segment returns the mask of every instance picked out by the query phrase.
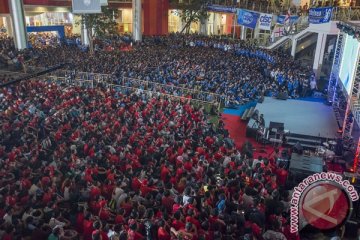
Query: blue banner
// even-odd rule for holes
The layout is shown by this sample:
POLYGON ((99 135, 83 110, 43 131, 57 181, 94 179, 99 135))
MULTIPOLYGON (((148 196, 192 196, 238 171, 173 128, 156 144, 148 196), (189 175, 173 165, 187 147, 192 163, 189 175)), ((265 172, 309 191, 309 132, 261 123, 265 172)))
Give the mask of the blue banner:
MULTIPOLYGON (((281 24, 283 25, 285 21, 286 15, 279 15, 277 18, 277 24, 281 24)), ((290 16, 290 24, 296 23, 298 21, 299 17, 300 16, 295 15, 291 15, 293 16, 290 16)))
POLYGON ((314 24, 318 24, 327 23, 331 20, 332 12, 332 7, 324 7, 320 8, 310 8, 309 13, 309 23, 314 24))
POLYGON ((219 5, 208 5, 207 8, 208 11, 219 12, 232 13, 236 13, 236 8, 223 6, 219 5))
POLYGON ((250 28, 255 29, 258 19, 260 15, 259 13, 248 11, 243 9, 239 9, 237 14, 238 16, 238 24, 250 28))

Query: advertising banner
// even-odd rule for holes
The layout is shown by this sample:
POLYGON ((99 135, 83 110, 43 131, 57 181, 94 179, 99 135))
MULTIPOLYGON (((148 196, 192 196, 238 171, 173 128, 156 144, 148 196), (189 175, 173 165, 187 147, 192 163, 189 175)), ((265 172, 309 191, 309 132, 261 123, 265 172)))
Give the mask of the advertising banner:
MULTIPOLYGON (((280 15, 278 16, 277 17, 277 24, 282 24, 282 26, 285 22, 286 15, 280 15)), ((290 18, 290 24, 296 23, 298 21, 299 17, 300 16, 292 15, 290 18)))
POLYGON ((93 13, 101 13, 101 5, 100 0, 72 0, 72 7, 73 13, 77 14, 88 13, 88 14, 93 13))
POLYGON ((238 18, 238 24, 250 28, 255 29, 257 22, 258 19, 260 15, 259 13, 253 12, 246 10, 242 9, 238 9, 238 14, 237 12, 238 18))
POLYGON ((219 5, 208 5, 207 8, 208 11, 218 12, 231 13, 236 13, 236 8, 223 6, 219 5))
POLYGON ((332 12, 332 7, 324 7, 320 8, 310 8, 309 13, 309 23, 314 24, 318 24, 327 23, 331 20, 332 12))
POLYGON ((274 15, 270 14, 261 13, 259 19, 259 29, 266 30, 270 30, 271 28, 272 20, 273 16, 274 15))

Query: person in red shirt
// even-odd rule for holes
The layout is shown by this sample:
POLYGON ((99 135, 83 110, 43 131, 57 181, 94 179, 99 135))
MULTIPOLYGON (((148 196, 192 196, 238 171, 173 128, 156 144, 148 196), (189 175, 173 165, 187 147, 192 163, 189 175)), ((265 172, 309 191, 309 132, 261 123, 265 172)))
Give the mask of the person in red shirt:
POLYGON ((11 240, 15 239, 13 237, 14 227, 12 225, 8 225, 6 228, 5 233, 2 238, 2 240, 11 240))
POLYGON ((172 222, 171 225, 176 231, 181 230, 179 229, 183 229, 185 228, 185 224, 182 220, 182 216, 180 211, 178 211, 174 213, 174 217, 172 222))
POLYGON ((91 219, 91 214, 87 214, 85 217, 85 218, 83 222, 83 239, 86 240, 92 240, 92 236, 91 236, 93 231, 94 231, 93 225, 93 221, 91 219))
POLYGON ((174 203, 174 199, 170 194, 169 190, 165 190, 164 193, 164 195, 161 201, 162 205, 166 208, 167 212, 170 213, 172 212, 173 205, 174 203))
POLYGON ((81 205, 79 208, 79 211, 76 216, 76 231, 81 234, 83 233, 84 221, 85 220, 84 209, 81 205))
POLYGON ((129 227, 129 230, 127 232, 127 236, 128 236, 127 240, 140 240, 145 239, 145 237, 137 231, 138 226, 137 225, 136 221, 134 219, 130 219, 128 223, 129 227))
POLYGON ((285 167, 284 163, 280 163, 279 166, 279 170, 278 168, 276 172, 277 178, 277 183, 281 186, 285 186, 288 175, 288 171, 283 167, 285 167))
POLYGON ((165 222, 164 220, 160 220, 158 224, 159 226, 157 234, 158 238, 158 240, 170 240, 171 238, 170 234, 168 232, 165 228, 165 222))

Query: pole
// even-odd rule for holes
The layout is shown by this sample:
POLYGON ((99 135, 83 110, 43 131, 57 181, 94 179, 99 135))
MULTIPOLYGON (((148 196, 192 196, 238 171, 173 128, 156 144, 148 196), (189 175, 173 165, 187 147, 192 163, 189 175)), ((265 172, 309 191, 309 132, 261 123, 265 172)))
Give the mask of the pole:
POLYGON ((25 24, 25 20, 23 6, 23 1, 17 0, 10 0, 9 3, 10 10, 14 35, 15 47, 20 50, 27 48, 27 40, 25 24))

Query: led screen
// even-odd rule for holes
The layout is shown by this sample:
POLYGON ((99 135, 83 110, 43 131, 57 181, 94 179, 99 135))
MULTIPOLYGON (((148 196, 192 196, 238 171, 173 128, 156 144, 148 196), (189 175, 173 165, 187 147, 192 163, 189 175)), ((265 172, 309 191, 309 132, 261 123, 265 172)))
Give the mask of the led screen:
POLYGON ((360 45, 358 40, 353 38, 352 36, 347 35, 346 38, 345 44, 342 55, 341 66, 339 75, 341 82, 342 82, 347 93, 350 95, 350 93, 353 81, 356 68, 357 57, 359 52, 359 49, 360 45))

